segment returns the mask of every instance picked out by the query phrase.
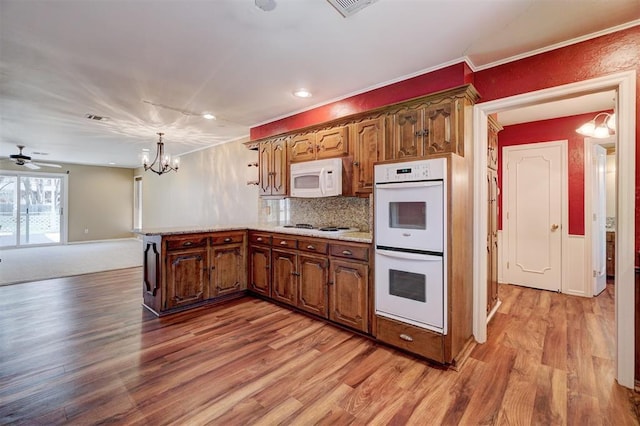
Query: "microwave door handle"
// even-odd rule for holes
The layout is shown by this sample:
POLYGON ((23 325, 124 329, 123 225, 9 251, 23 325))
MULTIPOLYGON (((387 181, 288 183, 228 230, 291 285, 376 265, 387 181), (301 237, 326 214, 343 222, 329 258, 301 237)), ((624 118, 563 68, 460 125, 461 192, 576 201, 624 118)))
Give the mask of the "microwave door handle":
POLYGON ((325 195, 326 190, 325 183, 325 169, 323 166, 320 171, 320 178, 319 176, 320 184, 320 188, 322 195, 325 195))
POLYGON ((388 183, 376 183, 376 189, 394 189, 411 188, 415 188, 430 187, 439 186, 443 185, 443 181, 429 181, 425 182, 410 182, 388 183))
POLYGON ((439 261, 443 259, 438 256, 423 254, 394 251, 380 249, 376 249, 376 253, 388 257, 402 259, 410 260, 431 261, 439 261))

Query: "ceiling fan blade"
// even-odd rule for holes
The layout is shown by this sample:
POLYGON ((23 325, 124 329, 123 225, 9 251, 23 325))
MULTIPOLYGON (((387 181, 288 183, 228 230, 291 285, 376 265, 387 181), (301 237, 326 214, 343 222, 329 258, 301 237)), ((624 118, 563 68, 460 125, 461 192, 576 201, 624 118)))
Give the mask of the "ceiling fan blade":
POLYGON ((31 164, 34 164, 38 166, 51 167, 57 168, 61 168, 62 166, 57 164, 49 163, 31 162, 31 164))
POLYGON ((25 165, 24 166, 30 169, 37 170, 35 169, 40 169, 40 167, 33 163, 27 162, 23 164, 25 165))

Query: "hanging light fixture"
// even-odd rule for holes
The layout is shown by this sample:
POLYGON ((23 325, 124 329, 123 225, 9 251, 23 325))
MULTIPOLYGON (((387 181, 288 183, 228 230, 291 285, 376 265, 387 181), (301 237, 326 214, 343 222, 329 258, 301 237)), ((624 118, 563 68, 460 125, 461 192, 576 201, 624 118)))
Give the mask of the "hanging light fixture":
POLYGON ((153 172, 160 175, 170 171, 177 171, 179 167, 179 157, 174 157, 173 162, 170 155, 164 153, 164 144, 162 141, 162 137, 165 133, 157 133, 159 136, 159 140, 157 143, 157 150, 156 155, 152 163, 149 165, 149 152, 144 150, 142 153, 142 161, 145 171, 151 170, 153 172))
POLYGON ((615 134, 616 124, 615 114, 611 114, 604 112, 600 112, 593 119, 579 127, 576 132, 585 136, 597 138, 606 138, 614 134, 615 134), (603 117, 599 124, 597 120, 601 117, 603 117))

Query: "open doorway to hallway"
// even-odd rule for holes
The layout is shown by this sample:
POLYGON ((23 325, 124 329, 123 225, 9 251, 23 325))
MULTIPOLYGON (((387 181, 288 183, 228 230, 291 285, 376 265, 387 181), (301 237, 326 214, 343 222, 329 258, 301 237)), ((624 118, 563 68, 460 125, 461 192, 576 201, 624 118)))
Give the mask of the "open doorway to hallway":
POLYGON ((615 321, 616 378, 621 385, 632 388, 634 384, 634 269, 635 201, 635 87, 636 76, 634 72, 622 72, 603 77, 546 89, 479 104, 474 107, 474 175, 474 272, 474 337, 481 343, 486 341, 486 330, 487 271, 486 258, 487 210, 486 206, 487 189, 484 185, 487 162, 487 121, 489 115, 527 106, 550 102, 602 91, 615 90, 617 97, 616 103, 618 146, 616 161, 618 192, 617 207, 617 221, 618 237, 616 243, 616 272, 615 321))

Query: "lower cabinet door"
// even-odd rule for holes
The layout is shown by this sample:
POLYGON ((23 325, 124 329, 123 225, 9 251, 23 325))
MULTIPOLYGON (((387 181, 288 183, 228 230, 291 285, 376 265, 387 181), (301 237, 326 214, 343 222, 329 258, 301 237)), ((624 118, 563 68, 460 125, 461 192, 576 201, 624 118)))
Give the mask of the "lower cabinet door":
POLYGON ((206 270, 207 266, 207 248, 201 248, 203 249, 173 252, 169 252, 166 257, 167 267, 166 278, 167 292, 165 302, 165 309, 175 308, 188 305, 202 301, 209 297, 204 293, 208 291, 207 279, 208 275, 206 270))
POLYGON ((328 264, 328 258, 323 256, 299 254, 299 271, 300 275, 297 296, 297 307, 311 313, 327 318, 327 309, 328 311, 327 298, 328 264))
POLYGON ((295 306, 297 297, 298 274, 297 267, 297 254, 294 252, 283 251, 274 249, 272 251, 272 268, 273 272, 272 279, 272 290, 271 297, 275 300, 295 306))
POLYGON ((329 319, 342 324, 364 332, 369 332, 369 299, 368 294, 369 272, 369 268, 367 264, 342 260, 332 259, 331 262, 329 280, 329 319))
POLYGON ((269 297, 271 296, 271 278, 270 273, 271 249, 267 247, 255 246, 251 246, 249 257, 249 281, 248 286, 251 291, 269 297))
POLYGON ((233 244, 229 245, 218 246, 211 249, 211 256, 210 260, 211 266, 211 284, 210 297, 216 297, 240 291, 246 289, 245 266, 245 260, 243 244, 233 244))

